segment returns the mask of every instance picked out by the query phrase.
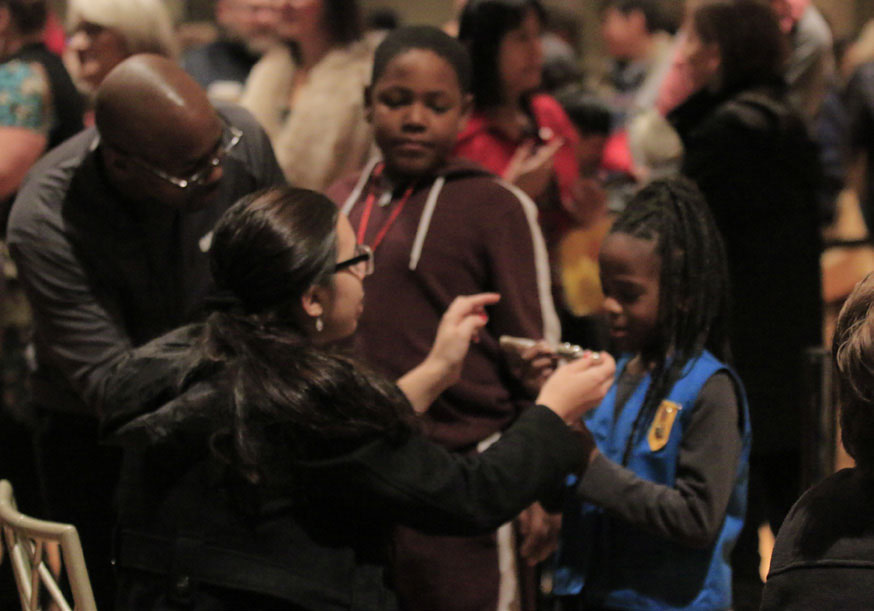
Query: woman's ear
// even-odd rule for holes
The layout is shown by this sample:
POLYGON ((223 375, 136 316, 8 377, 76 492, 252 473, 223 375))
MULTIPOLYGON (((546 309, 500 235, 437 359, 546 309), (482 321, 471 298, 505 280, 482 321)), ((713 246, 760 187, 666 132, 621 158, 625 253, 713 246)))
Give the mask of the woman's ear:
POLYGON ((474 101, 473 94, 464 94, 461 101, 461 112, 458 123, 457 129, 459 134, 464 130, 473 111, 474 105, 474 101))
POLYGON ((305 314, 313 319, 323 315, 325 310, 325 301, 326 297, 324 287, 317 285, 313 285, 302 295, 301 300, 302 309, 305 314))

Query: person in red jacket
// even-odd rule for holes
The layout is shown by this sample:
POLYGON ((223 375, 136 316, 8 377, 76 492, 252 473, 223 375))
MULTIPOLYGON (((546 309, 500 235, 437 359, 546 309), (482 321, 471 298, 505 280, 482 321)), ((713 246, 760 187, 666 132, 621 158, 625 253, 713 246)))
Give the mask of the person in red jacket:
POLYGON ((544 235, 551 250, 568 228, 577 223, 586 224, 600 209, 580 181, 575 149, 579 137, 572 123, 558 102, 549 95, 539 92, 543 59, 541 36, 545 15, 543 7, 538 0, 471 0, 462 13, 459 36, 470 52, 473 67, 472 86, 474 108, 465 128, 460 134, 455 150, 457 155, 477 162, 519 187, 537 202, 544 235))

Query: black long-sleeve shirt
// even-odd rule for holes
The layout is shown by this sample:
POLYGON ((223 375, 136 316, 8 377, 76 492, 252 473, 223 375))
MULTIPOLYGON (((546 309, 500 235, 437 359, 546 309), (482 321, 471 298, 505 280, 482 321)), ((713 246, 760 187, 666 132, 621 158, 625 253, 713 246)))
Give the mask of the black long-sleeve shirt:
POLYGON ((227 122, 243 130, 244 138, 223 160, 223 175, 216 200, 204 209, 188 213, 162 208, 157 205, 147 224, 134 217, 129 201, 107 181, 100 157, 99 136, 94 128, 84 131, 46 155, 33 167, 13 206, 6 238, 33 311, 37 366, 32 382, 34 402, 47 410, 93 414, 101 409, 107 377, 129 356, 131 349, 191 320, 213 287, 207 254, 212 228, 223 212, 245 194, 284 182, 267 137, 247 111, 226 105, 218 109, 227 122))

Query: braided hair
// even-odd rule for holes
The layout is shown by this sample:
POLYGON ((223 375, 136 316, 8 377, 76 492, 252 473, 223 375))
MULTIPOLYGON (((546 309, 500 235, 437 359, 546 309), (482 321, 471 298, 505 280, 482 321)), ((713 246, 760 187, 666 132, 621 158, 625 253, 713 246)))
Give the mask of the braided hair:
POLYGON ((655 359, 651 366, 651 381, 625 451, 623 463, 627 462, 634 439, 640 426, 652 415, 680 377, 687 363, 706 349, 723 361, 730 360, 727 324, 729 301, 729 284, 726 260, 722 239, 700 190, 686 178, 675 177, 655 181, 639 191, 613 225, 610 233, 621 233, 655 242, 655 253, 660 256, 659 304, 655 359))

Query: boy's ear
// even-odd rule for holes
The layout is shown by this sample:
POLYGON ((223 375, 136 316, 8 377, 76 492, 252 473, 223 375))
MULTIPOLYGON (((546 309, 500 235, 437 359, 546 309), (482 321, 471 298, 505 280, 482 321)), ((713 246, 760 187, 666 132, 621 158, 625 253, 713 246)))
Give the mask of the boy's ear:
POLYGON ((108 146, 105 146, 100 149, 104 165, 114 171, 124 175, 127 175, 131 168, 131 165, 125 156, 117 152, 108 146))
POLYGON ((325 310, 324 303, 325 299, 324 288, 318 285, 313 285, 301 296, 301 303, 303 311, 308 317, 315 318, 322 315, 325 310))
POLYGON ((461 114, 459 131, 464 129, 473 111, 474 103, 474 95, 469 93, 463 96, 461 104, 461 114))
POLYGON ((372 88, 372 87, 368 85, 364 89, 363 93, 364 99, 365 118, 368 123, 372 124, 373 120, 372 88))

